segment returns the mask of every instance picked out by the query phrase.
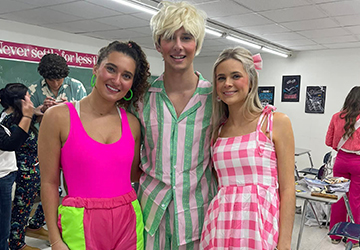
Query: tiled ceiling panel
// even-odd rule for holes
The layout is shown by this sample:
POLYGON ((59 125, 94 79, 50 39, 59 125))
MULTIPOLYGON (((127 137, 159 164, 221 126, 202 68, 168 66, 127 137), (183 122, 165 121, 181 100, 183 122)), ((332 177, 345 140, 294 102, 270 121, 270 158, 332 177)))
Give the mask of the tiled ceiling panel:
POLYGON ((330 29, 320 29, 316 30, 300 31, 297 33, 304 35, 305 37, 312 38, 331 37, 335 37, 339 36, 350 35, 350 32, 345 29, 339 28, 332 28, 330 29))
POLYGON ((269 24, 273 23, 269 20, 261 16, 256 13, 248 13, 250 14, 236 15, 229 16, 223 17, 216 17, 212 19, 215 20, 221 23, 225 23, 229 26, 237 28, 238 27, 249 27, 254 26, 268 24, 269 24))
POLYGON ((114 16, 102 18, 97 19, 96 21, 113 26, 115 26, 121 28, 131 28, 142 27, 146 25, 149 25, 149 22, 142 19, 137 18, 132 15, 118 15, 114 16))
POLYGON ((338 26, 338 23, 334 20, 330 18, 323 18, 319 19, 316 19, 299 21, 291 22, 285 22, 281 24, 290 30, 297 31, 313 29, 333 28, 338 26))
MULTIPOLYGON (((351 48, 360 47, 360 0, 188 0, 207 13, 209 27, 218 28, 224 33, 223 37, 218 38, 206 34, 203 50, 199 56, 208 56, 217 54, 226 47, 238 45, 234 42, 224 38, 225 34, 234 34, 240 37, 245 36, 252 39, 258 39, 262 42, 279 46, 285 49, 297 51, 351 48)), ((133 39, 146 48, 154 49, 149 23, 151 15, 118 3, 112 0, 1 0, 0 13, 0 19, 9 20, 29 24, 106 40, 119 39, 124 40, 133 39)), ((153 7, 159 6, 160 0, 137 0, 153 7)), ((258 51, 248 48, 254 52, 258 51)))
POLYGON ((349 15, 345 16, 340 16, 334 17, 334 21, 335 20, 341 25, 347 26, 348 25, 360 25, 360 15, 349 15))
POLYGON ((60 23, 46 24, 45 27, 55 29, 59 29, 59 30, 71 33, 79 34, 86 32, 90 32, 108 30, 114 30, 119 28, 117 26, 113 26, 95 21, 91 20, 81 20, 79 21, 60 23))
MULTIPOLYGON (((16 0, 16 2, 18 2, 28 4, 37 7, 44 7, 49 6, 66 3, 73 2, 75 1, 73 0, 16 0)), ((13 0, 12 0, 13 2, 15 1, 13 0)))
POLYGON ((360 14, 360 1, 358 0, 352 0, 348 1, 333 1, 329 3, 322 4, 319 6, 329 14, 333 16, 353 15, 355 15, 360 14))
POLYGON ((209 3, 205 3, 197 5, 198 8, 204 10, 207 14, 208 16, 213 18, 217 17, 221 17, 233 15, 237 15, 241 14, 250 13, 251 11, 243 7, 239 4, 233 1, 229 0, 223 0, 218 2, 214 2, 210 4, 209 3))
POLYGON ((74 16, 70 14, 66 14, 46 8, 35 8, 37 9, 32 9, 28 10, 12 12, 5 14, 0 15, 0 18, 13 20, 14 21, 37 25, 40 26, 44 26, 48 24, 64 23, 65 22, 72 21, 76 21, 81 19, 80 17, 74 16))
POLYGON ((73 3, 59 4, 61 5, 50 6, 49 9, 55 10, 64 13, 69 14, 80 17, 84 19, 91 19, 110 16, 113 16, 118 14, 119 13, 110 9, 99 6, 91 3, 85 2, 71 2, 73 3))
POLYGON ((1 4, 0 13, 1 14, 12 12, 20 11, 29 9, 34 8, 32 5, 25 3, 21 3, 10 0, 2 0, 1 4))
POLYGON ((322 18, 326 17, 326 14, 315 6, 304 6, 302 7, 290 8, 280 9, 269 11, 261 12, 261 16, 262 15, 266 17, 275 22, 287 22, 304 20, 308 20, 313 19, 322 18))
POLYGON ((253 11, 261 11, 272 10, 288 8, 293 7, 297 7, 301 6, 310 5, 308 1, 304 0, 269 0, 265 1, 247 0, 237 0, 235 1, 242 5, 247 7, 253 11))
POLYGON ((262 36, 266 34, 280 33, 284 32, 288 32, 289 30, 282 26, 277 24, 267 24, 269 25, 256 26, 246 27, 238 28, 252 34, 253 34, 257 36, 262 36))

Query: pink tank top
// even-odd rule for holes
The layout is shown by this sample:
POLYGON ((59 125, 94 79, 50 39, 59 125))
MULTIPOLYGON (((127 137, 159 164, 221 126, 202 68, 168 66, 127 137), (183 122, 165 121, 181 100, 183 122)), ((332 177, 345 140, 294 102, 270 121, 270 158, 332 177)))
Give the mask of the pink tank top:
POLYGON ((126 111, 122 109, 118 109, 119 115, 121 119, 121 125, 122 133, 121 137, 117 142, 110 144, 102 144, 92 139, 86 132, 81 122, 78 112, 80 108, 79 102, 77 102, 77 111, 72 103, 66 103, 69 109, 70 115, 70 129, 68 137, 64 145, 61 150, 61 163, 68 189, 68 194, 70 197, 93 198, 110 198, 120 196, 132 191, 130 176, 132 163, 134 155, 134 148, 135 142, 127 118, 126 111))

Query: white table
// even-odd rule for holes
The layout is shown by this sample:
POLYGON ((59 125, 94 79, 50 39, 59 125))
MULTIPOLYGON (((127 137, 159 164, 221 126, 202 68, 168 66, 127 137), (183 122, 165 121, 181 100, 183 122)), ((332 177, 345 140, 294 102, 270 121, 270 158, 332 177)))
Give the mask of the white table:
MULTIPOLYGON (((336 199, 327 198, 323 197, 311 196, 311 192, 310 191, 307 187, 305 183, 303 183, 295 186, 296 190, 305 190, 305 192, 296 192, 296 197, 303 199, 304 199, 300 228, 297 241, 297 248, 295 249, 299 250, 305 221, 305 209, 307 208, 307 204, 309 203, 312 210, 319 225, 321 228, 321 224, 313 207, 311 203, 311 201, 323 202, 324 204, 328 206, 328 215, 330 215, 330 211, 331 207, 330 205, 335 203, 342 198, 345 193, 343 192, 335 192, 335 194, 339 197, 336 199)), ((328 225, 329 219, 327 215, 326 227, 328 225)))

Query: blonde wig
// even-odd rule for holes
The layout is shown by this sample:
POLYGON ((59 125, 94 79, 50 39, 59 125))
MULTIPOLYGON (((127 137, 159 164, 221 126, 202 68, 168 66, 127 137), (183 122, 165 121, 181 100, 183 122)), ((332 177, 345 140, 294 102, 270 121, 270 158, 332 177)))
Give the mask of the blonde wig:
POLYGON ((199 10, 192 5, 187 2, 174 2, 162 1, 162 8, 151 18, 150 25, 152 31, 152 35, 155 46, 160 46, 160 41, 161 37, 168 39, 172 37, 177 30, 184 27, 185 31, 190 33, 195 39, 196 43, 196 56, 200 53, 202 46, 205 34, 206 15, 204 11, 199 10))

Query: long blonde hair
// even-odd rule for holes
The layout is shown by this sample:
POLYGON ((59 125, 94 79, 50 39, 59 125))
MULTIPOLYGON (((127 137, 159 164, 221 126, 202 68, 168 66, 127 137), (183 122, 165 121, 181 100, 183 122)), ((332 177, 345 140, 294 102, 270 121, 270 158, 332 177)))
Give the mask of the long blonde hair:
POLYGON ((249 87, 250 89, 245 101, 244 105, 243 114, 246 119, 250 119, 258 115, 262 112, 262 108, 263 109, 258 96, 258 75, 254 65, 254 61, 251 53, 247 50, 241 47, 237 47, 233 48, 229 48, 222 51, 216 61, 213 67, 213 84, 212 103, 213 107, 212 120, 213 127, 212 138, 216 138, 218 135, 218 130, 221 124, 226 121, 229 116, 229 112, 227 104, 222 101, 218 101, 217 97, 216 84, 217 86, 216 77, 216 70, 219 64, 229 59, 233 59, 241 62, 245 71, 249 77, 249 87))

